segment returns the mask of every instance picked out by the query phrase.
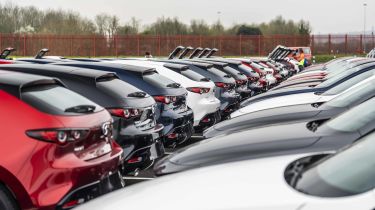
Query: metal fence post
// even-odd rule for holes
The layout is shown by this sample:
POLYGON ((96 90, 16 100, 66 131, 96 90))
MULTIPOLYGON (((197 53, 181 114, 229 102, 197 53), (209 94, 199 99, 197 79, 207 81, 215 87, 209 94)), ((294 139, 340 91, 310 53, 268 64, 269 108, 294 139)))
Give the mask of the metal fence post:
POLYGON ((240 35, 239 38, 239 46, 240 50, 239 53, 240 51, 240 56, 242 56, 242 35, 240 35))
POLYGON ((258 35, 258 55, 261 56, 261 35, 258 35))
POLYGON ((328 54, 331 54, 331 34, 329 34, 328 37, 328 54))
POLYGON ((96 57, 96 35, 93 35, 93 56, 96 57))
POLYGON ((73 41, 73 36, 70 36, 70 56, 74 56, 72 55, 73 41))
POLYGON ((314 54, 315 51, 315 36, 313 35, 311 35, 311 49, 314 54))
POLYGON ((26 56, 26 34, 24 34, 24 35, 23 39, 24 37, 23 42, 23 56, 26 56))
POLYGON ((345 34, 345 54, 348 54, 348 36, 349 35, 345 34))
POLYGON ((137 35, 137 55, 140 56, 140 35, 137 35))
POLYGON ((161 56, 161 37, 162 36, 158 35, 158 55, 161 56))
POLYGON ((364 49, 363 51, 363 36, 361 33, 360 38, 360 49, 359 47, 360 51, 359 53, 363 53, 364 49))
POLYGON ((116 34, 114 37, 115 52, 116 57, 118 57, 118 38, 116 34))

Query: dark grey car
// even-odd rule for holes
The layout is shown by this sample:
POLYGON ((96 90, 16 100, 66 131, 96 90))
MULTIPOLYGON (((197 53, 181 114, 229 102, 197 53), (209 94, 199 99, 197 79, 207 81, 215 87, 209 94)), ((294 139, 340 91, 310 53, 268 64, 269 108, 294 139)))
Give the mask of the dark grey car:
POLYGON ((328 121, 324 119, 291 123, 280 124, 258 128, 225 136, 217 137, 206 140, 180 150, 173 154, 162 159, 155 164, 154 171, 157 175, 162 175, 179 172, 189 169, 224 163, 228 162, 252 159, 265 157, 312 152, 318 152, 336 150, 351 144, 361 137, 375 129, 375 98, 371 99, 328 121))
MULTIPOLYGON (((371 77, 368 81, 341 94, 330 101, 325 103, 314 103, 286 106, 262 110, 255 112, 239 116, 215 125, 205 130, 203 134, 205 138, 209 138, 222 135, 227 135, 231 133, 238 132, 256 127, 284 122, 302 120, 331 118, 375 96, 375 76, 371 77)), ((341 89, 346 89, 346 86, 341 89)), ((325 95, 326 93, 321 94, 325 95)))

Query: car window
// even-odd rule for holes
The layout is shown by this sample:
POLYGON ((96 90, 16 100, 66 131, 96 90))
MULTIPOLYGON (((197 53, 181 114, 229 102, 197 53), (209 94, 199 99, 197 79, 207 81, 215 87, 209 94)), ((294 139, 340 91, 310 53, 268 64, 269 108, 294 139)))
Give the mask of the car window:
POLYGON ((56 85, 40 85, 22 89, 21 96, 21 100, 32 106, 40 111, 50 114, 59 115, 74 115, 86 113, 83 108, 83 112, 79 111, 69 111, 69 108, 73 108, 81 106, 93 107, 92 111, 95 112, 101 111, 103 108, 86 98, 72 91, 60 86, 56 85))
POLYGON ((322 95, 335 95, 339 94, 353 86, 368 78, 369 78, 375 74, 375 68, 374 70, 368 71, 355 76, 347 80, 324 92, 322 95))
POLYGON ((149 72, 143 75, 143 79, 150 84, 152 84, 152 85, 160 88, 164 88, 171 87, 172 84, 175 84, 175 82, 155 72, 149 72))
POLYGON ((96 84, 99 89, 103 90, 107 93, 113 95, 114 95, 118 98, 127 98, 129 94, 137 92, 141 92, 139 89, 121 80, 116 77, 105 77, 107 78, 97 80, 97 84, 96 84))
POLYGON ((334 107, 347 107, 357 102, 367 98, 369 95, 375 93, 375 79, 371 79, 373 80, 366 82, 366 83, 356 87, 342 94, 328 102, 324 104, 325 106, 334 107))
POLYGON ((329 121, 323 125, 321 126, 325 126, 334 130, 344 132, 352 132, 360 130, 363 127, 369 123, 373 122, 375 119, 375 98, 373 98, 357 106, 329 121))

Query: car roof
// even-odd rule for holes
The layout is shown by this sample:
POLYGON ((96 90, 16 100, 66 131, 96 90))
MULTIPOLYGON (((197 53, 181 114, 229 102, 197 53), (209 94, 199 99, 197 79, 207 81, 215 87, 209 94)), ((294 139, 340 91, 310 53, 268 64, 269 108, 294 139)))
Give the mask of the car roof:
POLYGON ((192 60, 191 61, 185 60, 160 60, 161 62, 176 63, 189 65, 193 65, 199 67, 205 68, 206 69, 211 68, 215 65, 212 64, 199 62, 196 62, 192 60))
POLYGON ((213 57, 215 58, 202 58, 202 60, 209 61, 222 62, 235 65, 241 65, 242 63, 241 61, 229 59, 217 57, 213 57))
POLYGON ((122 69, 122 70, 135 72, 144 74, 143 73, 156 71, 156 69, 155 68, 139 66, 123 64, 112 63, 102 62, 65 62, 61 63, 57 63, 53 65, 70 65, 68 64, 74 65, 78 65, 82 64, 88 66, 95 66, 106 67, 122 69))
POLYGON ((209 61, 198 59, 192 59, 193 61, 198 62, 206 63, 215 65, 216 66, 224 67, 228 66, 228 64, 224 62, 213 61, 209 61))
POLYGON ((66 87, 65 86, 59 79, 50 77, 36 75, 23 73, 7 71, 0 70, 0 89, 4 89, 8 92, 17 97, 20 97, 20 93, 21 89, 27 87, 36 85, 49 84, 55 84, 66 87), (2 88, 1 87, 1 86, 7 86, 2 88))
MULTIPOLYGON (((1 70, 5 70, 9 69, 10 71, 13 69, 28 69, 37 70, 41 72, 46 72, 61 73, 65 75, 78 76, 82 77, 81 78, 97 80, 98 78, 111 76, 112 77, 116 77, 118 76, 114 73, 102 71, 93 71, 88 69, 72 67, 54 65, 46 64, 11 64, 7 65, 0 65, 1 70)), ((54 74, 50 74, 48 75, 52 75, 54 74)))

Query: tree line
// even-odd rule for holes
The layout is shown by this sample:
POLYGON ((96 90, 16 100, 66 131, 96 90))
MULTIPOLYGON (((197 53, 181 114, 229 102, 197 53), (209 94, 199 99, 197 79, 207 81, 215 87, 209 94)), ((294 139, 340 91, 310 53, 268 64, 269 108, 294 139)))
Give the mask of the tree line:
POLYGON ((22 7, 9 3, 4 4, 0 4, 0 33, 42 34, 75 35, 101 35, 109 37, 116 35, 133 35, 137 34, 154 35, 271 35, 275 34, 294 35, 309 35, 311 32, 311 27, 308 21, 301 20, 297 21, 289 20, 284 19, 282 16, 278 16, 272 20, 266 23, 256 24, 234 24, 230 27, 224 27, 220 21, 210 24, 203 20, 191 20, 190 24, 183 23, 176 17, 159 17, 154 23, 147 25, 142 25, 140 21, 133 17, 127 23, 121 23, 120 19, 115 15, 104 14, 98 14, 94 19, 90 19, 83 17, 77 12, 61 10, 41 10, 32 6, 22 7))

